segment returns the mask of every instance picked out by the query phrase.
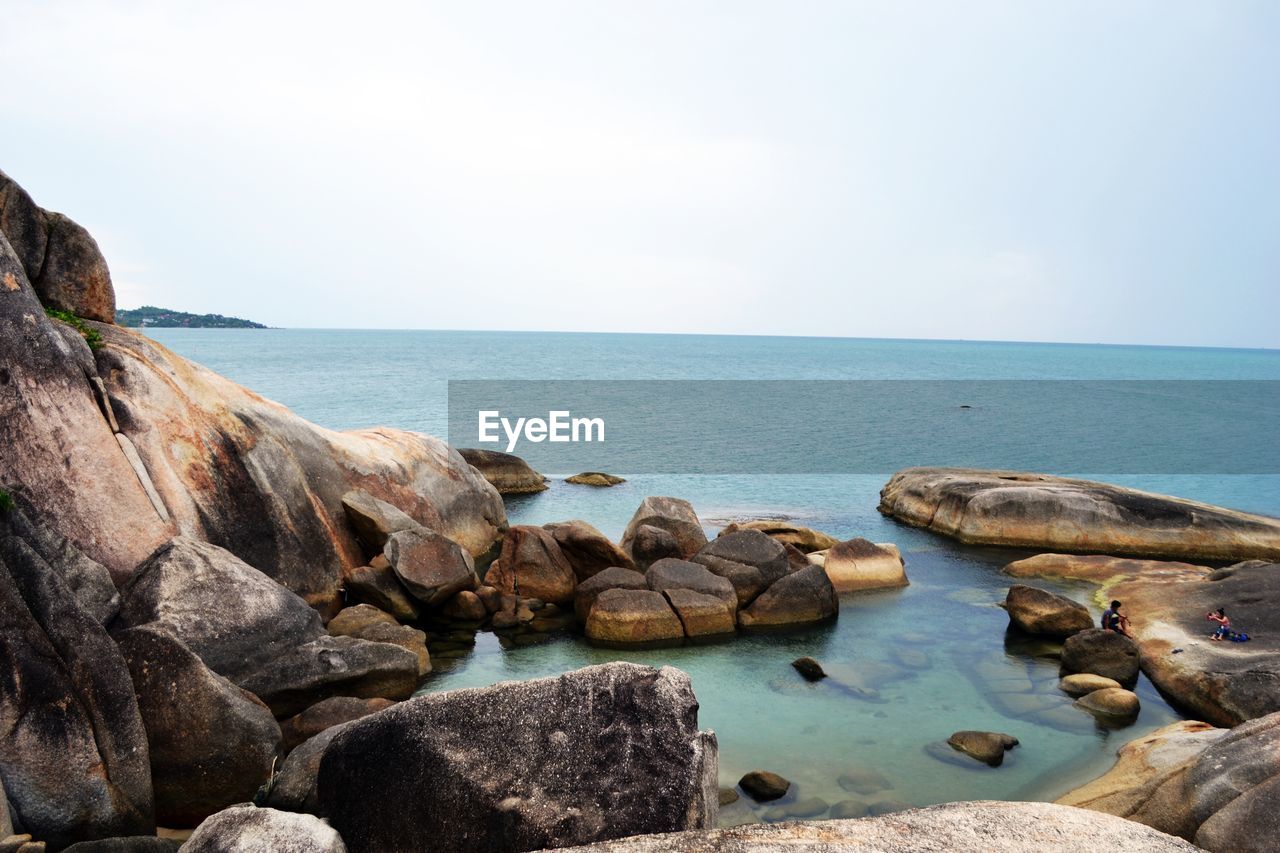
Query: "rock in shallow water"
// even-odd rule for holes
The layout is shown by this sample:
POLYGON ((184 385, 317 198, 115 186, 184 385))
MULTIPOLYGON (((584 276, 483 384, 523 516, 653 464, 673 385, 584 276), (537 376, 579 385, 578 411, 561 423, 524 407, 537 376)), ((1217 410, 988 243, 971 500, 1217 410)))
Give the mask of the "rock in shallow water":
POLYGON ((1102 719, 1119 722, 1134 720, 1140 711, 1140 703, 1136 694, 1131 691, 1118 687, 1093 690, 1076 700, 1075 705, 1102 719))
POLYGON ((615 663, 578 670, 559 677, 421 696, 372 717, 352 723, 331 742, 320 765, 319 788, 320 806, 353 852, 411 849, 451 852, 476 850, 519 851, 581 843, 639 833, 704 828, 713 824, 718 798, 715 735, 697 730, 697 705, 687 676, 677 670, 615 663))
POLYGON ((1113 679, 1123 686, 1130 687, 1136 682, 1140 666, 1139 647, 1129 638, 1118 633, 1097 628, 1093 628, 1071 635, 1063 645, 1061 660, 1061 674, 1088 673, 1113 679))
POLYGON ((841 593, 902 587, 909 584, 901 556, 896 547, 888 544, 876 544, 862 538, 855 538, 835 545, 827 549, 821 564, 836 590, 841 593))
POLYGON ((572 602, 577 581, 574 571, 551 532, 542 528, 528 525, 515 525, 508 529, 503 540, 500 557, 490 568, 486 576, 486 582, 504 594, 564 604, 572 602))
POLYGON ((585 623, 596 600, 603 591, 613 589, 647 590, 648 586, 646 578, 642 573, 621 567, 614 567, 605 569, 577 586, 575 590, 574 607, 578 618, 585 623))
POLYGON ((739 613, 739 623, 743 628, 772 627, 820 622, 837 616, 839 611, 838 595, 822 567, 813 565, 790 574, 777 581, 757 597, 749 607, 739 613))
POLYGON ((1113 679, 1088 673, 1078 673, 1062 677, 1058 684, 1059 689, 1070 696, 1079 697, 1094 691, 1109 688, 1121 688, 1120 683, 1113 679))
POLYGON ((1066 597, 1033 587, 1016 584, 1009 588, 1004 605, 1012 624, 1025 633, 1049 636, 1063 639, 1093 626, 1093 620, 1088 608, 1066 597))
POLYGON ((601 472, 584 472, 566 478, 566 483, 599 487, 610 487, 627 482, 624 478, 601 472))
POLYGON ((589 639, 605 643, 631 644, 677 640, 684 637, 683 626, 664 595, 657 591, 615 588, 603 591, 597 597, 590 611, 586 625, 586 634, 589 639))
POLYGON ((1000 766, 1003 762, 1005 752, 1017 746, 1019 742, 1017 738, 1003 733, 967 730, 954 733, 949 737, 947 742, 951 747, 993 767, 1000 766))
POLYGON ((459 448, 458 453, 489 482, 501 495, 537 493, 547 489, 546 478, 537 472, 523 459, 512 454, 483 449, 459 448))
POLYGON ((582 520, 572 520, 544 525, 544 529, 551 533, 562 553, 572 568, 579 583, 610 567, 635 568, 630 556, 595 527, 582 520))
POLYGON ((458 592, 465 589, 473 589, 478 585, 473 558, 453 540, 432 530, 419 528, 394 533, 388 538, 384 553, 396 575, 411 595, 419 601, 432 606, 440 606, 458 592))
POLYGON ((739 780, 739 787, 757 801, 764 802, 779 799, 787 793, 791 784, 788 780, 778 774, 768 771, 750 771, 739 780))
POLYGON ((811 657, 802 657, 792 661, 792 665, 807 681, 818 681, 826 677, 826 673, 823 669, 819 662, 811 657))

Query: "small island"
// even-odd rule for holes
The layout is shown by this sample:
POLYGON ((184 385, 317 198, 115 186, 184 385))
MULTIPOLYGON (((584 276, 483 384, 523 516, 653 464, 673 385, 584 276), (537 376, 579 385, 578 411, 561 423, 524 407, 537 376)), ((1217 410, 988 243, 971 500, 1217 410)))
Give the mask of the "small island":
POLYGON ((151 306, 143 306, 137 309, 121 309, 116 311, 115 318, 118 325, 130 327, 183 328, 231 328, 264 329, 269 327, 249 320, 217 314, 196 314, 151 306))

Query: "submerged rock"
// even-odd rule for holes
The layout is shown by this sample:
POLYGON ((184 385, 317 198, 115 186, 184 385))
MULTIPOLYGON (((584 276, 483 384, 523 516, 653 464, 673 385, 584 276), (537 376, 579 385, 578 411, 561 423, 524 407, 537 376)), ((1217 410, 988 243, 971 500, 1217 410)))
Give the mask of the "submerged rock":
POLYGON ((953 733, 946 742, 954 749, 993 767, 1000 766, 1003 762, 1005 753, 1019 744, 1018 739, 1008 734, 993 732, 966 730, 953 733))
MULTIPOLYGON (((689 501, 671 497, 651 496, 645 498, 634 514, 625 531, 621 543, 622 548, 635 558, 636 554, 633 544, 640 527, 648 526, 664 530, 675 539, 680 559, 688 559, 708 543, 701 524, 689 501)), ((642 559, 636 558, 638 564, 642 559)))
POLYGON ((775 773, 768 771, 757 770, 746 773, 739 781, 739 787, 756 801, 761 802, 779 799, 787 793, 791 785, 790 781, 775 773))
POLYGON ((826 550, 821 565, 839 593, 902 587, 909 584, 900 553, 896 547, 890 544, 876 544, 862 538, 855 538, 832 546, 826 550))
POLYGON ((1119 633, 1098 628, 1091 628, 1073 635, 1064 642, 1061 659, 1061 673, 1065 675, 1075 673, 1088 673, 1113 679, 1123 686, 1132 686, 1136 681, 1139 672, 1140 658, 1138 646, 1134 641, 1119 633))
POLYGON ((676 640, 684 637, 684 628, 662 592, 613 588, 600 592, 589 613, 586 625, 586 635, 589 639, 606 643, 632 644, 676 640))
POLYGON ((375 716, 351 723, 330 743, 321 762, 318 790, 321 808, 353 852, 428 849, 445 853, 475 850, 531 850, 577 844, 642 833, 704 828, 714 824, 718 796, 715 735, 697 730, 697 705, 687 676, 677 670, 614 663, 577 670, 558 677, 420 696, 375 716))
POLYGON ((546 478, 537 472, 518 456, 501 452, 481 449, 459 448, 458 453, 489 482, 501 495, 538 493, 547 489, 546 478))
POLYGON ((818 681, 826 677, 826 673, 818 662, 811 657, 802 657, 792 661, 792 665, 807 681, 818 681))
POLYGON ((1201 560, 1280 559, 1280 520, 1108 484, 1039 474, 959 468, 908 468, 895 474, 881 491, 880 512, 968 543, 1044 549, 1058 551, 1201 560))
POLYGON ((259 808, 247 804, 231 807, 212 816, 200 824, 181 849, 187 853, 248 853, 252 851, 287 851, 291 853, 347 853, 347 849, 338 833, 322 820, 311 815, 290 813, 269 808, 259 808))
POLYGON ((1093 626, 1093 620, 1088 608, 1066 597, 1025 585, 1015 584, 1009 588, 1004 605, 1012 624, 1026 633, 1065 638, 1093 626))
POLYGON ((626 482, 624 478, 601 472, 584 472, 566 478, 566 483, 599 487, 611 487, 626 482))
POLYGON ((748 608, 738 613, 739 624, 744 628, 767 627, 801 624, 824 621, 838 615, 839 605, 837 594, 828 577, 821 567, 815 565, 795 572, 779 580, 758 596, 748 608))

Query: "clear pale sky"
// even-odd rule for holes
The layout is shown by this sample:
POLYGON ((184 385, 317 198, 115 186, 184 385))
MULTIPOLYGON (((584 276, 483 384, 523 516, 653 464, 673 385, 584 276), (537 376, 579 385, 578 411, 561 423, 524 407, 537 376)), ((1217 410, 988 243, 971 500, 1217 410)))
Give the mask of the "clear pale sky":
POLYGON ((119 303, 232 314, 282 326, 693 332, 996 339, 1280 347, 1280 2, 722 2, 192 3, 0 2, 0 165, 44 206, 69 213, 93 231, 111 262, 119 303))

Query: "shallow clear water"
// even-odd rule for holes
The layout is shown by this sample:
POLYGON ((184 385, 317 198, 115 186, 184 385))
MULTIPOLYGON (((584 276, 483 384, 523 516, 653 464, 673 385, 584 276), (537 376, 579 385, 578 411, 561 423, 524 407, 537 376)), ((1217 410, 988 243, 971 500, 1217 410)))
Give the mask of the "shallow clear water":
MULTIPOLYGON (((700 722, 719 734, 722 784, 730 784, 749 769, 772 769, 796 782, 783 804, 801 797, 919 805, 958 799, 1049 799, 1106 770, 1120 745, 1178 717, 1143 678, 1138 688, 1144 707, 1136 725, 1116 731, 1102 729, 1058 694, 1052 645, 1005 645, 1006 615, 994 606, 1009 585, 999 568, 1022 552, 971 548, 887 520, 874 511, 884 476, 637 476, 610 490, 555 483, 547 493, 507 500, 511 523, 535 523, 583 517, 616 539, 645 494, 670 494, 690 499, 711 531, 736 516, 786 516, 841 538, 858 535, 901 546, 912 585, 904 590, 844 597, 836 624, 790 633, 740 637, 714 645, 628 652, 595 649, 576 636, 555 636, 536 645, 502 648, 493 634, 479 634, 473 647, 452 659, 440 656, 424 691, 434 691, 547 675, 614 659, 677 666, 689 673, 701 705, 700 722), (1022 741, 999 769, 945 762, 925 751, 956 729, 1008 731, 1022 741), (892 786, 868 793, 848 792, 838 783, 841 774, 875 769, 892 786), (811 686, 789 664, 803 654, 818 658, 836 677, 811 686)), ((1280 352, 1023 344, 724 337, 286 330, 151 330, 157 340, 330 428, 385 424, 442 434, 445 422, 445 380, 467 378, 1051 378, 1280 379, 1280 352)), ((1258 512, 1280 515, 1280 476, 1107 477, 1106 472, 1073 472, 1258 512)), ((742 801, 722 811, 725 822, 756 818, 742 801)), ((1075 584, 1058 589, 1092 605, 1092 587, 1075 584)))

